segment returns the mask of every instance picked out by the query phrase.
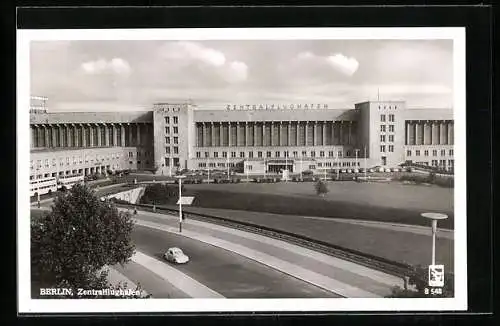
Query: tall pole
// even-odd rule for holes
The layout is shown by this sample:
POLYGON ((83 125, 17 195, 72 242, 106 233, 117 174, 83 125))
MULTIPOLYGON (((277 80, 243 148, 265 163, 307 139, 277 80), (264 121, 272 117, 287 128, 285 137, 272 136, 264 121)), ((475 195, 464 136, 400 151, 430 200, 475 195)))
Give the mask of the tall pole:
POLYGON ((435 265, 435 246, 436 238, 437 224, 437 220, 432 220, 432 265, 435 265))
POLYGON ((367 171, 367 161, 366 148, 366 144, 364 147, 364 173, 365 179, 366 181, 367 171))
POLYGON ((336 155, 337 167, 337 182, 339 179, 339 174, 340 170, 339 159, 338 151, 336 151, 336 155))
POLYGON ((229 182, 230 176, 229 160, 229 152, 227 152, 226 157, 227 174, 227 179, 229 182))
POLYGON ((207 164, 208 176, 207 183, 210 183, 210 161, 208 156, 207 164))
POLYGON ((300 178, 302 182, 303 180, 303 173, 302 175, 303 169, 303 156, 301 156, 300 165, 301 166, 300 171, 300 178))
POLYGON ((355 168, 358 169, 358 155, 359 149, 355 149, 355 168))
POLYGON ((182 232, 182 197, 182 191, 181 184, 182 180, 183 179, 179 178, 179 232, 182 232))

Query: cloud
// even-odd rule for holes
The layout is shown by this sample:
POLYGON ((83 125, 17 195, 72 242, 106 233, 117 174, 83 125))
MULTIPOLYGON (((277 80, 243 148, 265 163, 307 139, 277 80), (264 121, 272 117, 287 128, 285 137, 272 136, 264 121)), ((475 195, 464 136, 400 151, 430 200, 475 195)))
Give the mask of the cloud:
POLYGON ((201 65, 200 71, 210 74, 214 72, 220 76, 225 80, 229 82, 241 82, 246 80, 248 75, 248 66, 245 62, 239 61, 228 61, 225 54, 221 51, 203 45, 198 43, 185 41, 178 42, 165 44, 160 51, 160 55, 164 59, 186 65, 195 64, 201 65))
POLYGON ((99 74, 104 73, 111 72, 122 75, 127 75, 131 72, 131 68, 127 61, 123 59, 119 58, 114 58, 108 61, 104 59, 100 59, 98 60, 85 62, 81 64, 81 67, 85 73, 90 74, 99 74))
POLYGON ((299 53, 295 58, 300 61, 305 61, 314 62, 320 64, 325 64, 344 74, 348 76, 352 76, 357 70, 359 66, 359 62, 355 58, 346 56, 340 53, 336 53, 327 57, 315 55, 315 54, 309 51, 305 51, 299 53))
POLYGON ((353 75, 356 71, 358 69, 359 65, 358 61, 354 58, 350 57, 347 57, 342 54, 338 53, 328 57, 327 60, 328 63, 340 71, 349 76, 353 75))

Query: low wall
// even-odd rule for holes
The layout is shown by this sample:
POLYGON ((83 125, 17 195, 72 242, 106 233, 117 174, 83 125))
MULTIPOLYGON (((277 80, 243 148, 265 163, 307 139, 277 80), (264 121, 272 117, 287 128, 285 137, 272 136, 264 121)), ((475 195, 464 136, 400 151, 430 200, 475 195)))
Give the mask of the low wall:
POLYGON ((108 195, 102 198, 109 199, 113 198, 121 200, 126 201, 133 204, 137 204, 139 200, 142 196, 144 194, 145 188, 143 187, 138 187, 136 188, 117 193, 108 195))

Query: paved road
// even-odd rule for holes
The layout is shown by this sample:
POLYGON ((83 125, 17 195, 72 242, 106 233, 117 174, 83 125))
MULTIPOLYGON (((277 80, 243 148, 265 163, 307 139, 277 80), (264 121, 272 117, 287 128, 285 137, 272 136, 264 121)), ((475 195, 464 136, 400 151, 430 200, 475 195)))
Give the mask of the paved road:
MULTIPOLYGON (((190 263, 183 265, 175 265, 177 269, 206 286, 228 298, 296 298, 319 297, 338 297, 335 294, 312 285, 232 252, 175 234, 136 225, 133 235, 133 240, 136 245, 137 250, 162 261, 162 254, 168 247, 179 246, 190 258, 190 263)), ((145 289, 155 297, 157 291, 145 289)), ((146 270, 144 275, 137 275, 143 277, 150 274, 146 270)), ((160 279, 157 284, 162 286, 160 279)), ((135 264, 135 268, 140 267, 135 264)))

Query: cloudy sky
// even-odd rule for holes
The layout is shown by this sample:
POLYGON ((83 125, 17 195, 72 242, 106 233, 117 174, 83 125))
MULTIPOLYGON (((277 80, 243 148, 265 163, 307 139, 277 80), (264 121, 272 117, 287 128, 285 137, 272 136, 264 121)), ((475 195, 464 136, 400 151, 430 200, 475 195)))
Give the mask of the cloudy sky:
POLYGON ((214 107, 229 104, 326 103, 332 108, 351 108, 358 102, 377 99, 378 91, 382 100, 405 100, 409 107, 452 108, 453 66, 453 41, 441 40, 411 40, 407 41, 389 40, 296 40, 289 41, 35 41, 31 43, 31 94, 49 97, 49 107, 51 111, 104 111, 149 109, 154 102, 172 102, 190 99, 201 107, 214 107))

